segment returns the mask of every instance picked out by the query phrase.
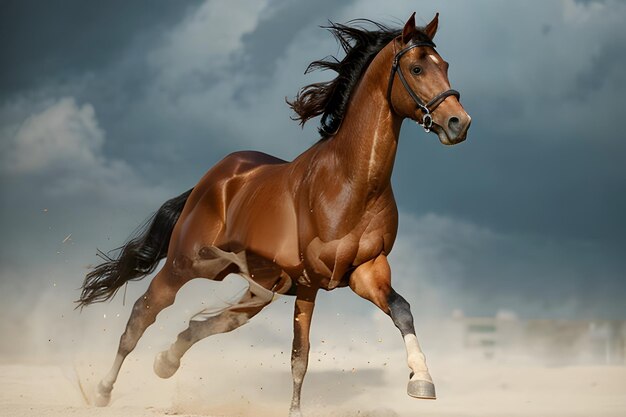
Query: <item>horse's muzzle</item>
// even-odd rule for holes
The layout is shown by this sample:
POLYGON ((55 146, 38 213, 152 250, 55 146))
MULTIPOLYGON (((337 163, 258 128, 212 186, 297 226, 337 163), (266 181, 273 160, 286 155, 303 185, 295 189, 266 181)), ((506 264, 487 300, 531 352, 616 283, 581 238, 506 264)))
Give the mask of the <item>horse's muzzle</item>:
POLYGON ((468 130, 471 124, 471 117, 465 113, 463 114, 449 117, 444 126, 438 126, 438 129, 434 129, 436 132, 441 142, 445 145, 452 145, 460 143, 466 139, 468 130))

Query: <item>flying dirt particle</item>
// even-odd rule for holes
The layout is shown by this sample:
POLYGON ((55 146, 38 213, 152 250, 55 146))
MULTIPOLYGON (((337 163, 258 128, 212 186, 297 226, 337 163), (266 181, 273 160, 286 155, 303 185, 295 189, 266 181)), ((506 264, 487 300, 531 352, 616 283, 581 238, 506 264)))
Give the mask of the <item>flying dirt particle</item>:
POLYGON ((107 318, 106 314, 103 314, 103 318, 106 319, 107 318))
POLYGON ((48 211, 47 207, 46 209, 45 207, 42 211, 45 213, 49 212, 48 211))

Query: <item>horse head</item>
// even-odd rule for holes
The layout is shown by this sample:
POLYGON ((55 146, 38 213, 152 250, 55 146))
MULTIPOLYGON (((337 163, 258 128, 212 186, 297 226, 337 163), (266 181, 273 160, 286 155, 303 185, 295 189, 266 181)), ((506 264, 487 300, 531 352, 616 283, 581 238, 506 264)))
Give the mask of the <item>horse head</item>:
POLYGON ((392 41, 394 54, 387 92, 388 100, 392 110, 401 117, 409 118, 423 126, 426 132, 433 131, 444 145, 451 145, 459 143, 466 139, 471 119, 459 101, 460 93, 450 88, 448 77, 448 64, 437 52, 433 41, 438 25, 438 13, 424 29, 418 29, 415 24, 415 13, 413 13, 404 26, 402 34, 392 41))

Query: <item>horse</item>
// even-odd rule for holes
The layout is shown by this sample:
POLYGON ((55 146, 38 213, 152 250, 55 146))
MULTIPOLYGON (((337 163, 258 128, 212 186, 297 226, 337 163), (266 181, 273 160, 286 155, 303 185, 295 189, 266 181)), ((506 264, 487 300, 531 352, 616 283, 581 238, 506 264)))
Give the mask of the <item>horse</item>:
POLYGON ((334 80, 305 85, 289 103, 301 125, 320 115, 320 140, 290 162, 260 152, 244 151, 232 153, 213 166, 192 189, 164 203, 133 239, 118 249, 116 257, 101 253, 104 261, 86 274, 77 308, 111 299, 124 284, 153 273, 162 258, 165 262, 141 297, 135 302, 112 367, 96 388, 95 404, 106 406, 124 360, 134 348, 147 327, 154 323, 159 312, 173 303, 178 290, 189 280, 200 277, 220 282, 229 274, 240 274, 249 285, 241 299, 216 315, 192 321, 169 348, 155 356, 154 372, 164 379, 174 375, 185 352, 207 336, 231 331, 243 325, 270 303, 276 294, 295 296, 291 364, 293 384, 290 417, 301 416, 301 390, 308 364, 310 325, 318 291, 347 286, 391 317, 405 344, 410 371, 407 392, 410 397, 436 399, 435 387, 416 335, 410 304, 391 286, 391 271, 387 256, 391 252, 398 229, 398 212, 390 182, 403 119, 412 119, 429 132, 434 132, 445 146, 465 141, 471 119, 460 103, 458 91, 451 89, 447 74, 448 64, 437 52, 433 40, 438 27, 438 14, 424 27, 416 27, 414 12, 401 29, 364 19, 326 26, 338 41, 346 55, 340 60, 333 57, 312 62, 306 70, 329 69, 338 73, 334 80))

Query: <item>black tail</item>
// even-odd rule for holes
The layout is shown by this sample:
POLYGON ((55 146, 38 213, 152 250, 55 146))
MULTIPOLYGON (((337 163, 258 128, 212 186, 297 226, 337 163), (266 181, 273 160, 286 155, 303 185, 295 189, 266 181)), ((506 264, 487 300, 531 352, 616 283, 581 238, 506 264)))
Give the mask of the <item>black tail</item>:
POLYGON ((154 271, 159 261, 167 255, 171 234, 176 223, 192 190, 192 189, 176 197, 169 200, 139 228, 135 232, 128 242, 113 251, 119 251, 117 255, 112 257, 100 251, 98 254, 104 261, 87 274, 84 281, 80 298, 76 301, 81 308, 92 303, 105 301, 111 299, 122 285, 129 281, 140 279, 154 271))

